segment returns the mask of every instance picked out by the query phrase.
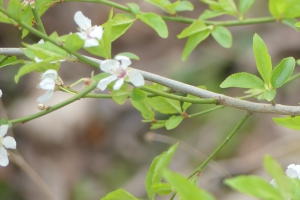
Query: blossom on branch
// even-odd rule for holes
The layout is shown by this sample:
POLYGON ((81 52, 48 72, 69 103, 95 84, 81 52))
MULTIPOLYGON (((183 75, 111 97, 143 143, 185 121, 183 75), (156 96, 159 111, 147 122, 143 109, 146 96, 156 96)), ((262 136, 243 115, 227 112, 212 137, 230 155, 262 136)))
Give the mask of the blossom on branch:
POLYGON ((77 32, 77 34, 81 39, 85 41, 84 46, 85 47, 99 46, 99 40, 101 40, 103 33, 103 28, 100 26, 92 26, 91 24, 91 20, 83 15, 81 11, 79 11, 75 13, 74 18, 75 21, 79 27, 79 31, 81 32, 77 32))
POLYGON ((9 162, 8 158, 8 154, 5 148, 16 149, 16 142, 14 138, 10 136, 3 137, 6 135, 9 125, 1 125, 0 128, 0 165, 3 166, 7 166, 9 162))
POLYGON ((46 90, 46 93, 38 98, 37 101, 41 103, 43 103, 49 101, 53 94, 53 92, 55 88, 57 77, 57 72, 54 70, 50 69, 43 73, 41 78, 42 80, 39 84, 39 88, 43 90, 46 90))
POLYGON ((107 85, 116 80, 117 80, 114 86, 113 87, 114 90, 119 90, 125 81, 127 82, 131 82, 133 85, 138 87, 144 85, 145 82, 143 77, 141 73, 136 70, 129 67, 128 67, 131 63, 130 59, 128 57, 124 56, 116 56, 114 60, 106 60, 102 62, 101 61, 100 68, 101 70, 110 74, 112 75, 99 81, 99 82, 97 86, 100 90, 104 91, 106 89, 107 85))
MULTIPOLYGON (((293 178, 295 178, 300 179, 300 165, 290 164, 287 168, 286 172, 285 173, 288 177, 293 178)), ((276 187, 277 187, 276 181, 273 178, 270 183, 272 185, 276 187)))

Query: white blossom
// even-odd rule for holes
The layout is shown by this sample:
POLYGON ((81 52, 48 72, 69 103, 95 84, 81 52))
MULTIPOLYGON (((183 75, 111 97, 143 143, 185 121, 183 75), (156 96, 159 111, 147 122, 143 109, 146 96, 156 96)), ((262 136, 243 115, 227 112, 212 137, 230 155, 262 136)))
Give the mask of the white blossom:
MULTIPOLYGON (((293 178, 295 178, 300 179, 300 165, 290 164, 287 168, 286 172, 285 173, 288 177, 293 178)), ((274 179, 272 179, 270 183, 272 185, 276 187, 277 185, 274 179)))
POLYGON ((54 92, 57 76, 57 72, 54 70, 50 69, 43 73, 41 78, 42 80, 39 84, 39 88, 43 90, 46 90, 46 93, 38 98, 37 101, 41 103, 43 103, 49 101, 53 94, 53 90, 54 92))
POLYGON ((75 21, 79 27, 79 31, 81 32, 77 32, 77 34, 79 37, 85 41, 84 46, 85 47, 99 46, 99 40, 101 40, 103 33, 103 28, 100 26, 92 26, 91 24, 91 20, 83 15, 81 11, 79 11, 75 13, 74 18, 75 21))
POLYGON ((33 8, 35 8, 35 2, 37 1, 33 0, 25 0, 22 2, 23 6, 25 6, 29 5, 33 8))
POLYGON ((3 94, 1 88, 0 90, 0 98, 2 95, 3 94))
POLYGON ((6 135, 6 134, 9 127, 8 125, 1 125, 0 128, 0 165, 3 166, 7 166, 9 162, 8 158, 8 154, 5 148, 16 149, 16 142, 14 138, 10 136, 3 137, 6 135))
POLYGON ((124 56, 116 56, 114 60, 106 60, 102 62, 101 61, 100 68, 101 70, 110 74, 112 75, 99 81, 98 85, 97 86, 100 90, 104 91, 106 89, 107 85, 116 80, 116 82, 113 87, 114 90, 119 90, 125 81, 130 82, 135 86, 139 87, 140 86, 144 85, 145 82, 143 77, 141 73, 136 70, 129 67, 128 67, 131 63, 130 59, 128 57, 124 56))

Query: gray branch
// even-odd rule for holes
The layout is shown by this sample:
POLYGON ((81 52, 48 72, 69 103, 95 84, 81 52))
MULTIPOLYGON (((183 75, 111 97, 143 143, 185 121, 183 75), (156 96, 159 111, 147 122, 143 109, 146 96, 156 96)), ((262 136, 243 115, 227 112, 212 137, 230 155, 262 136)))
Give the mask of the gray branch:
MULTIPOLYGON (((278 114, 285 115, 296 116, 300 115, 300 106, 289 106, 278 104, 274 105, 270 104, 256 103, 238 99, 209 91, 193 86, 160 76, 152 73, 146 72, 141 70, 137 70, 142 74, 146 80, 160 84, 170 88, 172 90, 189 94, 203 98, 214 98, 218 100, 218 105, 222 105, 236 108, 240 109, 245 110, 252 113, 265 113, 278 114)), ((15 56, 24 55, 24 53, 21 48, 0 48, 0 55, 8 55, 10 56, 17 55, 15 56)), ((98 63, 101 63, 101 60, 95 59, 96 58, 86 57, 98 63)))

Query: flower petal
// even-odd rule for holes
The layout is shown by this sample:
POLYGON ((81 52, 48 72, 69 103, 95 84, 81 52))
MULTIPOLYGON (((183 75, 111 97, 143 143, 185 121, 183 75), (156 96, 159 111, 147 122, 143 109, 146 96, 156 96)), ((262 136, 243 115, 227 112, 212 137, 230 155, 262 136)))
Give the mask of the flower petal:
POLYGON ((86 33, 84 32, 79 32, 75 33, 83 40, 86 40, 88 38, 86 33))
POLYGON ((55 79, 56 81, 57 77, 57 71, 56 71, 52 69, 45 71, 42 75, 42 79, 49 78, 55 79))
POLYGON ((103 28, 100 26, 95 26, 95 28, 90 32, 89 36, 94 38, 98 38, 96 39, 101 40, 103 33, 103 28))
POLYGON ((36 57, 34 59, 36 63, 42 62, 44 60, 42 59, 38 59, 40 58, 36 57))
POLYGON ((40 84, 39 82, 39 85, 40 89, 47 90, 54 90, 55 86, 55 80, 50 78, 46 78, 42 80, 40 84))
POLYGON ((39 44, 43 44, 44 42, 44 40, 42 39, 37 43, 39 44))
POLYGON ((114 90, 119 90, 123 84, 124 83, 124 79, 123 78, 119 78, 121 79, 118 79, 113 87, 114 90))
POLYGON ((81 11, 79 11, 75 13, 74 18, 74 19, 77 24, 81 29, 86 30, 91 27, 91 20, 83 15, 81 11))
POLYGON ((141 73, 136 70, 135 70, 131 68, 130 67, 127 71, 127 74, 129 78, 129 80, 133 85, 138 87, 144 85, 145 83, 144 79, 141 73))
POLYGON ((2 90, 0 90, 0 97, 1 97, 3 93, 2 94, 2 90))
POLYGON ((94 38, 90 38, 92 39, 86 39, 84 45, 84 47, 89 47, 98 46, 99 44, 98 40, 94 38))
POLYGON ((116 71, 120 66, 119 62, 115 60, 104 60, 106 61, 102 61, 100 65, 100 69, 105 72, 112 74, 116 74, 113 72, 116 71))
POLYGON ((122 68, 124 69, 131 65, 132 62, 131 61, 128 57, 120 55, 118 56, 117 56, 114 58, 120 61, 121 61, 122 68))
POLYGON ((15 149, 16 149, 16 142, 14 138, 10 136, 6 136, 2 141, 2 143, 6 148, 15 149))
POLYGON ((44 95, 40 96, 37 100, 38 102, 42 103, 46 102, 50 100, 53 94, 53 90, 47 90, 47 91, 44 95))
POLYGON ((1 125, 0 128, 0 137, 2 137, 7 133, 9 126, 10 125, 1 125))
POLYGON ((0 165, 3 166, 7 166, 9 162, 7 153, 6 149, 2 146, 0 148, 0 165))
POLYGON ((112 75, 99 81, 98 86, 97 84, 97 88, 98 88, 102 91, 104 91, 106 89, 107 85, 116 80, 117 78, 117 76, 116 75, 112 75))

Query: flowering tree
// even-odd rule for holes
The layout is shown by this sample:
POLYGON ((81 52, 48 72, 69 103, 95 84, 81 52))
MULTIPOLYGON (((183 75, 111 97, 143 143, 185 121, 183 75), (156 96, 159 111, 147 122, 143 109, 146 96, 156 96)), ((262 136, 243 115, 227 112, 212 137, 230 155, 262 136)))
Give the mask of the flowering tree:
MULTIPOLYGON (((9 127, 18 123, 24 123, 48 114, 84 97, 91 97, 93 91, 97 89, 104 91, 110 90, 109 94, 93 94, 93 98, 109 98, 121 105, 128 101, 141 113, 144 122, 151 124, 151 129, 165 128, 169 130, 175 129, 184 120, 220 109, 224 107, 231 107, 245 111, 244 115, 222 143, 216 148, 206 160, 187 177, 167 169, 177 148, 178 144, 173 145, 169 150, 156 157, 153 161, 146 176, 145 188, 150 200, 154 200, 156 195, 169 195, 172 200, 177 194, 180 199, 193 200, 205 199, 210 200, 215 198, 210 193, 198 187, 197 182, 202 171, 230 140, 240 128, 253 113, 266 113, 284 115, 289 117, 276 117, 272 120, 277 124, 295 130, 300 130, 300 106, 280 105, 274 101, 278 89, 287 83, 299 77, 299 73, 292 75, 297 61, 292 57, 283 58, 278 65, 273 67, 267 45, 257 33, 253 35, 253 49, 257 70, 261 77, 245 72, 241 72, 230 75, 220 84, 221 88, 237 87, 247 89, 248 95, 240 98, 231 97, 130 67, 132 59, 139 60, 138 56, 132 53, 127 52, 111 55, 111 44, 128 30, 135 21, 139 20, 149 26, 162 38, 168 37, 167 20, 190 24, 176 37, 188 39, 182 53, 182 60, 187 60, 195 48, 210 35, 223 47, 230 48, 232 43, 232 34, 225 26, 233 26, 264 23, 278 22, 286 24, 296 29, 300 25, 296 20, 300 15, 300 1, 284 0, 269 0, 269 10, 272 16, 261 18, 245 18, 246 14, 255 0, 239 0, 238 7, 233 0, 199 0, 209 6, 197 19, 193 19, 180 16, 180 12, 193 10, 195 6, 189 1, 145 0, 165 11, 166 15, 161 15, 154 13, 141 11, 137 4, 131 3, 124 5, 105 0, 88 0, 91 2, 111 6, 112 8, 107 21, 102 26, 93 24, 80 10, 74 14, 74 21, 78 26, 78 32, 71 33, 66 35, 59 35, 55 32, 50 35, 46 33, 40 17, 51 7, 60 3, 60 1, 46 0, 25 0, 21 2, 17 0, 10 0, 6 9, 0 0, 0 22, 11 24, 21 29, 23 38, 32 33, 41 39, 37 44, 24 44, 24 48, 0 48, 0 68, 22 63, 22 66, 14 77, 14 81, 18 84, 20 77, 33 72, 41 72, 41 81, 38 85, 39 89, 46 90, 45 94, 37 98, 39 113, 15 119, 2 119, 0 123, 1 146, 0 151, 0 166, 8 166, 8 154, 5 148, 15 149, 17 143, 13 137, 9 136, 4 137, 9 127), (59 69, 62 62, 80 62, 96 68, 96 74, 88 78, 83 78, 72 84, 66 86, 59 74, 59 69), (55 91, 61 91, 72 94, 72 97, 55 105, 48 106, 44 105, 52 98, 55 98, 55 91), (198 113, 188 114, 187 109, 194 104, 210 104, 216 107, 198 113), (234 16, 237 20, 227 21, 211 21, 209 19, 224 15, 234 16), (81 91, 76 91, 72 87, 82 82, 87 86, 81 91), (268 102, 266 103, 243 100, 251 97, 268 102), (77 51, 83 49, 91 55, 83 55, 77 51), (19 55, 25 55, 27 60, 18 59, 19 55), (125 13, 114 13, 115 9, 121 10, 125 13), (160 118, 159 114, 163 114, 165 118, 160 118)), ((277 162, 271 156, 266 156, 264 162, 265 169, 274 178, 271 182, 255 176, 238 176, 223 182, 237 191, 263 199, 276 199, 280 200, 300 198, 299 165, 290 165, 285 174, 277 162)), ((123 189, 119 189, 100 199, 109 200, 138 199, 123 189)))

